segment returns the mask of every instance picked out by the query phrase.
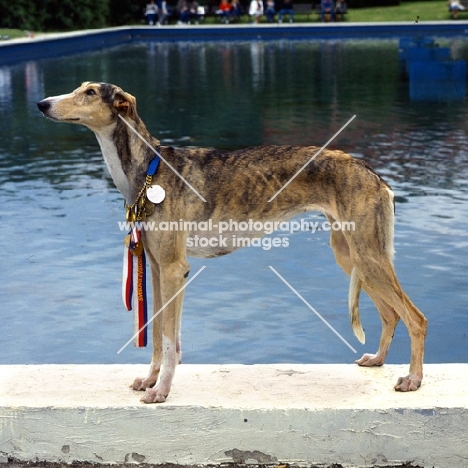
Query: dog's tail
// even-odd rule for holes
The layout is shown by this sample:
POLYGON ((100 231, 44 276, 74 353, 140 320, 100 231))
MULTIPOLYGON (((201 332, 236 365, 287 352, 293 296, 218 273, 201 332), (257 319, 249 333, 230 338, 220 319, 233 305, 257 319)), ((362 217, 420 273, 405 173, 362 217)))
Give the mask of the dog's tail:
POLYGON ((359 299, 360 293, 362 286, 362 282, 357 273, 354 267, 351 274, 349 293, 348 299, 350 315, 351 323, 353 331, 358 340, 363 344, 365 343, 365 334, 361 324, 359 313, 359 299))

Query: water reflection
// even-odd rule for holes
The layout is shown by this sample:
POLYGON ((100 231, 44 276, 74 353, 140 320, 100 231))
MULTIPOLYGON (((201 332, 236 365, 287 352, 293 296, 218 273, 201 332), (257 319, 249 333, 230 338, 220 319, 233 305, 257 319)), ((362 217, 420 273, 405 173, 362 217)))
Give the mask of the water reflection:
POLYGON ((399 57, 405 75, 409 80, 409 93, 411 101, 441 102, 460 101, 464 100, 466 92, 466 61, 453 59, 450 47, 439 47, 435 40, 431 38, 423 37, 414 39, 401 39, 399 45, 399 57))
MULTIPOLYGON (((87 129, 51 123, 38 115, 34 102, 45 96, 65 93, 87 80, 114 82, 137 97, 139 113, 150 130, 166 144, 235 148, 261 144, 323 144, 355 113, 358 117, 331 145, 366 159, 395 189, 398 202, 396 234, 397 270, 408 294, 430 319, 427 356, 429 362, 466 361, 468 357, 467 195, 468 191, 467 112, 464 101, 436 104, 409 101, 408 83, 402 79, 396 41, 351 41, 137 44, 103 51, 0 68, 0 110, 3 116, 0 131, 0 234, 5 252, 0 272, 2 340, 7 351, 0 362, 139 362, 148 360, 150 351, 129 350, 117 357, 116 352, 128 339, 132 329, 131 319, 120 303, 121 241, 117 223, 123 219, 122 200, 105 170, 95 138, 87 129)), ((185 361, 192 362, 349 362, 356 358, 318 323, 313 315, 273 279, 267 265, 274 265, 360 352, 347 321, 347 279, 334 263, 326 232, 294 234, 289 249, 250 249, 207 263, 208 267, 187 292, 184 320, 185 361)), ((368 341, 363 351, 375 350, 380 332, 380 322, 371 303, 364 297, 361 311, 368 341)), ((405 328, 399 326, 389 362, 408 362, 409 351, 405 328)), ((456 59, 468 59, 468 41, 461 39, 439 41, 441 47, 449 47, 456 59)), ((205 263, 194 259, 193 268, 205 263)))
POLYGON ((27 102, 37 102, 43 98, 44 94, 44 85, 42 79, 42 75, 39 71, 36 62, 27 62, 25 65, 25 76, 26 94, 27 102))
POLYGON ((8 102, 11 102, 12 98, 11 92, 12 88, 11 79, 11 75, 10 70, 6 69, 7 70, 0 70, 0 102, 8 104, 8 102))

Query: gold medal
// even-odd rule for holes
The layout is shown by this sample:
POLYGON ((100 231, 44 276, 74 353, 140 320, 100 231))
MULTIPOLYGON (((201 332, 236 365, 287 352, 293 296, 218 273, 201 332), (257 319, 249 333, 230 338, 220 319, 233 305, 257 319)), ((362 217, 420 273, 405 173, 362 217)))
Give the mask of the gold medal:
POLYGON ((125 235, 124 242, 124 244, 128 249, 130 245, 131 237, 129 233, 126 237, 125 235))
POLYGON ((130 248, 131 253, 135 256, 139 257, 142 254, 143 250, 143 244, 140 240, 140 242, 137 242, 133 248, 130 248))
POLYGON ((149 201, 147 201, 145 207, 145 212, 147 217, 151 216, 154 213, 155 209, 155 205, 149 201))
POLYGON ((131 206, 126 206, 126 221, 130 223, 134 223, 136 220, 136 216, 135 212, 131 206))

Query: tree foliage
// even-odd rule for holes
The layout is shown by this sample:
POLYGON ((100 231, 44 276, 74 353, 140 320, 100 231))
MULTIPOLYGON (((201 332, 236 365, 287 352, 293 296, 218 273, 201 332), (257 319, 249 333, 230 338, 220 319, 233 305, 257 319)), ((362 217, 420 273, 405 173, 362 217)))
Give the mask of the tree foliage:
POLYGON ((136 23, 142 19, 142 12, 145 2, 140 0, 44 0, 0 0, 0 27, 28 30, 47 31, 55 31, 85 29, 136 23))

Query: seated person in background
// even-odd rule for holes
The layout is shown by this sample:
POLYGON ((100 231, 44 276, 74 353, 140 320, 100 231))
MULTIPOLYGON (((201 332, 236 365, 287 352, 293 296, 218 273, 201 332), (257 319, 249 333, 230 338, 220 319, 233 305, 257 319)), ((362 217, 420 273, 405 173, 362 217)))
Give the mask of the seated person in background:
POLYGON ((198 2, 195 0, 191 0, 190 5, 189 3, 190 18, 194 20, 195 24, 198 24, 200 19, 200 15, 198 9, 198 2))
POLYGON ((264 12, 262 0, 252 0, 249 7, 249 16, 251 16, 253 22, 258 23, 263 15, 264 12))
POLYGON ((459 0, 448 0, 448 7, 449 11, 451 14, 453 19, 456 19, 459 11, 461 11, 465 10, 465 7, 461 4, 459 0))
POLYGON ((268 22, 270 23, 274 21, 274 18, 276 14, 275 1, 273 0, 266 0, 265 5, 265 14, 268 22))
POLYGON ((161 26, 168 23, 169 12, 166 0, 161 0, 158 13, 158 22, 161 26))
POLYGON ((333 0, 321 0, 321 21, 324 22, 326 21, 326 16, 330 16, 333 22, 334 20, 335 22, 335 11, 334 7, 333 0))
POLYGON ((145 14, 146 17, 149 24, 150 25, 154 25, 155 23, 156 16, 158 12, 158 7, 155 2, 155 0, 151 0, 149 4, 146 5, 145 14))
POLYGON ((342 20, 344 19, 344 15, 347 11, 347 7, 346 2, 341 0, 337 0, 335 6, 335 20, 338 20, 338 15, 340 15, 342 20))
POLYGON ((238 21, 243 13, 243 9, 241 4, 239 0, 232 0, 231 5, 231 10, 230 14, 232 18, 238 21))
POLYGON ((292 0, 283 0, 282 3, 281 10, 280 8, 278 22, 281 23, 283 22, 283 16, 285 15, 289 15, 289 22, 292 23, 294 18, 294 14, 292 0))
POLYGON ((221 0, 221 2, 217 11, 216 12, 217 16, 218 14, 221 22, 227 24, 229 23, 230 16, 231 10, 231 5, 229 1, 230 0, 221 0))
POLYGON ((178 24, 189 24, 190 22, 190 10, 189 5, 187 0, 179 0, 176 7, 179 17, 178 24))

